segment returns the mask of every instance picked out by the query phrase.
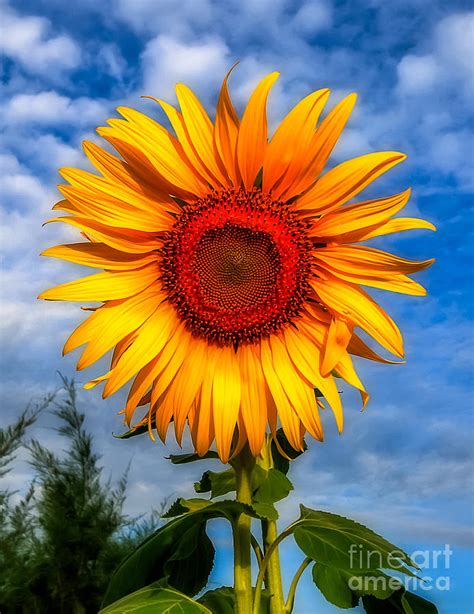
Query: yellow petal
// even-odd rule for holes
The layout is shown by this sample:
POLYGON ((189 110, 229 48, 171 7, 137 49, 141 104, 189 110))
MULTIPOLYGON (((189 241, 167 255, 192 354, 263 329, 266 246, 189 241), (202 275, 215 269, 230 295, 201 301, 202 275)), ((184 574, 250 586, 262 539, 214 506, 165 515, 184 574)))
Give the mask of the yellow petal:
POLYGON ((355 196, 379 176, 397 164, 406 159, 406 155, 396 152, 377 152, 358 157, 342 163, 326 173, 302 196, 293 203, 293 207, 299 211, 311 213, 326 213, 342 205, 355 196))
POLYGON ((263 165, 264 158, 267 145, 267 128, 266 105, 269 92, 279 75, 276 71, 267 76, 259 83, 251 96, 242 118, 242 120, 239 130, 237 146, 237 157, 241 176, 246 189, 251 189, 258 174, 263 165))
POLYGON ((346 349, 352 335, 352 328, 345 319, 338 317, 333 317, 329 326, 327 338, 323 353, 321 367, 321 372, 323 376, 329 375, 339 361, 346 349))
POLYGON ((265 390, 265 382, 261 366, 254 353, 249 346, 244 345, 240 347, 237 354, 239 362, 241 377, 241 412, 242 418, 250 448, 253 455, 257 456, 261 451, 264 439, 267 420, 267 408, 265 390))
MULTIPOLYGON (((384 222, 394 215, 405 206, 409 199, 411 192, 410 188, 404 192, 389 197, 353 204, 331 213, 324 215, 313 224, 309 233, 311 237, 333 237, 342 235, 346 233, 356 232, 360 231, 367 232, 367 228, 384 222)), ((338 241, 346 243, 353 241, 338 241)))
POLYGON ((207 188, 188 164, 180 144, 168 131, 145 115, 131 109, 119 107, 118 111, 127 121, 115 119, 109 120, 109 126, 98 129, 99 134, 105 138, 111 137, 123 141, 141 152, 141 157, 145 156, 148 161, 159 175, 172 185, 196 195, 203 195, 207 188))
POLYGON ((398 273, 414 273, 430 266, 435 261, 432 259, 421 261, 413 261, 402 258, 384 251, 364 246, 335 245, 317 249, 312 253, 316 260, 321 261, 338 270, 349 273, 355 273, 380 274, 393 272, 398 273))
POLYGON ((110 270, 128 270, 142 267, 157 261, 157 255, 152 253, 140 255, 123 252, 101 243, 75 243, 55 246, 47 249, 41 253, 41 255, 60 259, 91 267, 110 270))
POLYGON ((362 399, 363 409, 365 408, 370 397, 355 370, 353 364, 352 360, 348 354, 345 351, 341 356, 339 362, 335 368, 336 373, 352 386, 359 390, 362 399))
POLYGON ((85 302, 100 302, 125 298, 139 293, 156 281, 160 273, 157 264, 152 264, 136 270, 121 272, 106 272, 96 274, 71 282, 54 287, 40 294, 38 298, 48 300, 61 300, 85 302))
POLYGON ((118 343, 139 328, 156 309, 164 297, 157 293, 145 292, 125 301, 110 301, 98 309, 84 322, 74 332, 68 339, 64 347, 64 354, 83 344, 88 343, 77 364, 77 369, 82 370, 95 362, 118 343))
POLYGON ((394 218, 383 223, 363 230, 351 232, 346 235, 342 235, 338 238, 341 242, 348 243, 368 240, 375 237, 403 231, 417 229, 425 229, 433 231, 436 231, 436 227, 431 223, 425 220, 416 218, 394 218))
POLYGON ((278 127, 269 143, 265 154, 262 189, 266 192, 271 192, 276 200, 279 196, 293 184, 295 177, 300 175, 303 167, 307 164, 309 151, 313 140, 316 123, 329 95, 329 89, 324 89, 312 93, 299 102, 287 115, 278 127))
POLYGON ((194 147, 199 157, 215 179, 212 187, 219 187, 215 185, 217 180, 218 184, 224 185, 228 185, 228 180, 221 170, 220 161, 214 142, 214 127, 208 115, 198 99, 195 95, 188 87, 183 84, 176 85, 176 92, 183 116, 184 123, 192 144, 194 147))
POLYGON ((292 183, 280 196, 287 200, 302 193, 305 190, 315 181, 322 171, 351 113, 357 98, 356 94, 352 93, 341 101, 326 117, 318 127, 313 136, 311 144, 306 155, 306 159, 305 164, 301 166, 292 183))
POLYGON ((331 274, 337 278, 348 282, 389 291, 416 296, 426 296, 427 292, 423 286, 406 275, 392 272, 375 272, 354 269, 351 273, 338 269, 321 262, 316 271, 324 271, 331 274))
POLYGON ((384 358, 377 353, 371 348, 357 335, 354 332, 347 348, 348 352, 354 355, 370 360, 385 364, 403 364, 404 361, 395 361, 384 358))
POLYGON ((106 398, 114 393, 128 381, 142 368, 157 356, 173 333, 177 325, 177 319, 173 308, 167 303, 162 303, 137 331, 135 340, 126 351, 112 370, 102 395, 106 398))
POLYGON ((393 321, 371 297, 361 289, 350 283, 340 281, 326 272, 323 278, 309 280, 311 285, 321 300, 332 312, 341 316, 356 325, 361 327, 384 347, 399 357, 404 357, 402 338, 399 329, 393 321))
POLYGON ((281 341, 277 335, 272 335, 269 340, 273 358, 273 363, 274 369, 291 404, 294 408, 301 422, 311 435, 317 439, 322 439, 322 427, 313 389, 311 386, 311 395, 307 394, 308 383, 306 383, 296 371, 291 361, 286 347, 283 341, 281 341))
POLYGON ((214 427, 212 403, 212 393, 215 367, 218 354, 217 350, 213 346, 209 346, 205 372, 203 374, 203 380, 201 389, 200 400, 198 407, 197 416, 192 434, 197 454, 202 457, 207 453, 214 439, 214 427))
POLYGON ((264 338, 261 342, 261 356, 262 366, 266 381, 277 410, 283 430, 291 446, 296 450, 302 450, 302 440, 300 428, 300 420, 296 412, 292 406, 283 388, 274 366, 273 357, 268 339, 264 338))
POLYGON ((170 386, 171 401, 173 409, 174 423, 176 437, 179 444, 181 443, 181 439, 187 416, 201 388, 205 371, 206 371, 207 345, 204 341, 196 340, 192 345, 192 354, 185 360, 173 382, 170 386), (203 367, 198 370, 195 366, 200 365, 203 367))
POLYGON ((332 375, 324 376, 321 373, 318 366, 321 359, 321 348, 324 341, 321 328, 316 321, 310 322, 302 321, 299 323, 300 333, 289 328, 285 329, 285 343, 292 361, 300 372, 317 388, 321 391, 333 411, 339 431, 342 431, 343 425, 343 412, 342 405, 339 394, 332 375))
POLYGON ((216 360, 212 392, 213 416, 216 444, 219 456, 224 463, 228 461, 230 453, 230 449, 239 411, 241 398, 240 376, 240 372, 234 350, 230 347, 224 347, 219 349, 219 355, 216 360))
POLYGON ((109 198, 105 199, 122 203, 122 206, 137 210, 141 214, 150 212, 159 218, 165 220, 172 220, 172 216, 166 211, 171 210, 176 210, 176 203, 170 196, 162 192, 154 191, 152 198, 144 193, 143 187, 138 186, 134 189, 119 183, 115 180, 110 180, 84 171, 80 169, 70 168, 61 168, 59 172, 63 178, 76 188, 82 188, 81 193, 89 193, 94 194, 94 198, 103 198, 104 195, 109 198))
POLYGON ((137 254, 155 251, 161 244, 154 233, 135 231, 123 228, 112 228, 100 223, 84 217, 72 217, 64 216, 62 217, 53 218, 45 223, 59 222, 68 224, 78 228, 99 241, 104 243, 117 250, 137 254))
POLYGON ((237 162, 237 154, 236 150, 240 121, 234 108, 228 90, 227 83, 231 70, 224 79, 221 89, 216 110, 216 117, 214 133, 214 140, 216 148, 233 185, 239 188, 241 180, 237 162))
POLYGON ((173 218, 165 211, 139 209, 127 203, 105 195, 100 195, 82 188, 63 185, 57 187, 65 197, 79 210, 80 214, 91 218, 103 224, 114 227, 129 228, 133 230, 147 232, 161 232, 170 230, 173 224, 173 218))

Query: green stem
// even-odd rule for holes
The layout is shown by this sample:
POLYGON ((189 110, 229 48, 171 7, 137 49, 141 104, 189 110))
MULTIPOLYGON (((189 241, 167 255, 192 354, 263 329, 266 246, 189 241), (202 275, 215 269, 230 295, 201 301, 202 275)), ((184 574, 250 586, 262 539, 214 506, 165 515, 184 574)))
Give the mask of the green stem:
MULTIPOLYGON (((268 560, 265 574, 266 586, 270 593, 270 614, 281 614, 284 610, 284 597, 278 548, 275 550, 268 560)), ((276 521, 262 520, 262 535, 265 553, 278 536, 277 525, 276 521)), ((259 463, 264 469, 268 471, 274 467, 271 447, 272 443, 272 438, 267 435, 262 451, 259 463)))
MULTIPOLYGON (((269 561, 283 539, 292 534, 294 530, 302 521, 298 520, 293 523, 289 526, 279 535, 275 538, 269 546, 262 561, 256 583, 254 601, 253 610, 253 614, 260 614, 260 603, 261 599, 262 585, 266 572, 269 561)), ((286 612, 283 608, 281 612, 286 612)))
MULTIPOLYGON (((266 564, 266 569, 267 587, 270 593, 270 614, 282 614, 284 611, 285 603, 282 582, 279 553, 278 548, 275 548, 269 557, 266 564)), ((278 535, 276 521, 262 521, 262 530, 264 545, 264 551, 267 553, 271 545, 276 539, 278 535)))
MULTIPOLYGON (((251 614, 252 608, 251 546, 251 517, 243 513, 238 516, 233 525, 234 551, 234 578, 235 610, 236 614, 251 614)), ((255 460, 246 446, 238 456, 231 461, 236 474, 236 485, 237 501, 250 505, 252 501, 252 492, 251 481, 253 468, 255 464, 255 460)))
POLYGON ((284 611, 288 614, 291 614, 293 610, 295 596, 297 585, 302 574, 312 561, 309 557, 306 557, 301 564, 296 572, 289 589, 288 597, 284 611))

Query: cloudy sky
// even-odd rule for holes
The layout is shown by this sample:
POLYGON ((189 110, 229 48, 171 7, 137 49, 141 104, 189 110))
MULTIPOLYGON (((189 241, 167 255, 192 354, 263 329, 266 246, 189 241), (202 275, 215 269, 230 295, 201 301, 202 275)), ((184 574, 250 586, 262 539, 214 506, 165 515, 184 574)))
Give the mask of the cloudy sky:
MULTIPOLYGON (((404 332, 408 361, 404 366, 358 365, 373 400, 362 415, 355 395, 345 389, 346 429, 340 438, 329 419, 325 444, 317 444, 294 466, 295 501, 355 517, 411 551, 450 545, 454 552, 449 570, 437 569, 437 574, 450 576, 451 589, 427 593, 446 613, 474 612, 474 601, 468 578, 473 565, 472 500, 473 473, 472 382, 472 236, 473 140, 469 109, 474 91, 474 14, 463 0, 393 0, 345 0, 78 0, 72 4, 57 0, 17 0, 14 4, 0 3, 3 14, 1 124, 1 246, 3 270, 1 288, 2 424, 12 420, 29 401, 58 386, 57 370, 72 378, 75 356, 62 360, 60 351, 70 328, 84 318, 77 305, 36 302, 40 290, 78 275, 78 268, 37 257, 47 245, 74 239, 73 232, 53 225, 41 228, 58 196, 58 166, 87 167, 80 144, 84 138, 98 140, 93 131, 125 103, 160 118, 156 104, 139 99, 144 93, 174 102, 173 84, 181 80, 192 86, 212 111, 222 76, 237 59, 241 62, 231 79, 231 92, 240 110, 254 84, 266 73, 277 69, 283 74, 268 103, 272 126, 303 95, 322 87, 331 87, 330 106, 351 90, 359 93, 358 104, 332 162, 377 150, 405 150, 409 159, 367 191, 369 197, 414 188, 407 214, 424 217, 437 224, 438 233, 413 232, 376 243, 409 258, 437 258, 434 266, 417 277, 430 291, 427 298, 377 294, 404 332)), ((103 401, 96 389, 80 396, 88 427, 94 430, 106 473, 117 477, 132 458, 127 511, 135 515, 157 506, 164 496, 189 494, 194 478, 207 466, 171 467, 163 457, 170 451, 147 440, 121 442, 110 435, 123 427, 115 414, 121 407, 121 398, 103 401)), ((298 614, 335 611, 313 589, 308 573, 296 609, 298 614)), ((214 585, 231 582, 227 564, 231 536, 220 524, 212 530, 223 550, 212 577, 214 585)), ((62 446, 45 415, 33 432, 58 452, 62 446)), ((30 469, 21 461, 10 479, 20 488, 29 482, 30 469)), ((297 552, 287 546, 288 573, 299 564, 297 552)), ((80 382, 104 371, 104 364, 76 377, 80 382)), ((296 502, 282 507, 282 523, 295 513, 296 502)))

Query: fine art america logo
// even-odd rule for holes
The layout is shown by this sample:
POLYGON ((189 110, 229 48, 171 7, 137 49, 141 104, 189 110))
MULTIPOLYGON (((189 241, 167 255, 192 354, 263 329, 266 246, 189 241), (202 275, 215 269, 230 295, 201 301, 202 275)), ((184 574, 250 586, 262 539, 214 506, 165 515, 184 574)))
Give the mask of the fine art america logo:
MULTIPOLYGON (((447 543, 442 550, 416 550, 409 556, 418 567, 420 571, 414 576, 392 577, 382 574, 371 575, 370 571, 361 572, 361 570, 371 570, 384 568, 381 551, 369 551, 363 545, 353 544, 349 547, 350 567, 354 570, 354 574, 349 581, 349 586, 352 590, 370 593, 374 591, 397 590, 401 584, 408 590, 421 590, 428 591, 432 590, 445 591, 450 590, 450 575, 444 571, 449 570, 451 558, 453 551, 447 543)), ((388 555, 388 562, 393 570, 400 569, 401 572, 404 568, 403 562, 399 559, 404 556, 401 551, 395 550, 388 555)))

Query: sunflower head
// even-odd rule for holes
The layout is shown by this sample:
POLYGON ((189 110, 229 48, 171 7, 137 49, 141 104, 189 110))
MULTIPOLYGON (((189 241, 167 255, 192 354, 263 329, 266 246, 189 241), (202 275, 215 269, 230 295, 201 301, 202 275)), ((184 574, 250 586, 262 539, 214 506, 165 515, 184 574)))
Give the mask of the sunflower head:
POLYGON ((271 73, 257 85, 240 119, 231 101, 224 78, 213 123, 193 92, 181 84, 176 87, 179 109, 157 99, 168 117, 173 132, 134 109, 118 108, 122 119, 112 119, 97 132, 117 150, 117 156, 87 141, 83 149, 99 174, 73 169, 60 170, 67 183, 59 187, 65 198, 54 206, 69 215, 52 219, 79 228, 87 241, 50 248, 42 253, 104 271, 45 291, 39 298, 101 303, 65 342, 65 353, 85 345, 77 367, 86 368, 113 349, 110 369, 85 387, 105 382, 103 397, 108 397, 133 378, 123 413, 128 425, 138 411, 137 425, 146 424, 164 440, 171 423, 179 443, 187 424, 197 453, 203 456, 214 442, 224 462, 248 443, 253 455, 260 454, 267 426, 274 437, 279 422, 294 449, 302 449, 305 431, 322 441, 323 432, 319 411, 325 401, 332 408, 339 430, 343 424, 342 407, 334 376, 340 377, 360 391, 364 406, 369 397, 354 368, 352 355, 387 363, 354 332, 359 327, 398 358, 403 358, 402 336, 391 318, 360 285, 416 295, 426 294, 422 286, 408 276, 432 263, 411 261, 359 244, 375 236, 416 228, 435 229, 430 223, 420 219, 394 217, 408 201, 409 191, 373 200, 352 202, 368 184, 406 157, 398 152, 370 153, 322 172, 353 108, 355 96, 350 94, 320 120, 329 92, 326 88, 307 95, 289 113, 268 140, 265 102, 278 73, 271 73))

